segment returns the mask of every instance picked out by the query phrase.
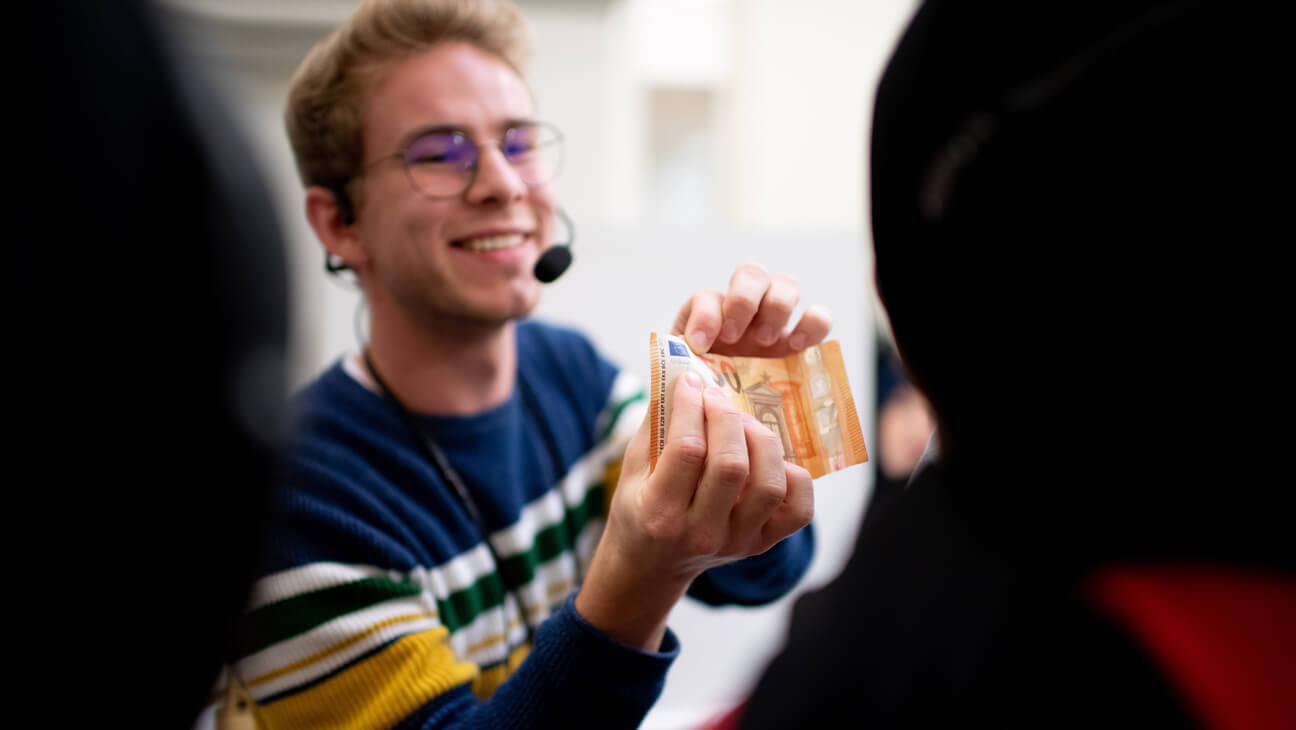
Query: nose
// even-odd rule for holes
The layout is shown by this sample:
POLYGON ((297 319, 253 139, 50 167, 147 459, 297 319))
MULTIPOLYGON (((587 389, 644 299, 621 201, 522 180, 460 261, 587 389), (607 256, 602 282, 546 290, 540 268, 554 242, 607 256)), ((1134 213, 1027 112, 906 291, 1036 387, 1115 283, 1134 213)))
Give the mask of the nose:
POLYGON ((470 203, 480 204, 516 201, 522 199, 528 187, 497 145, 482 145, 479 149, 479 157, 473 178, 465 193, 470 203))

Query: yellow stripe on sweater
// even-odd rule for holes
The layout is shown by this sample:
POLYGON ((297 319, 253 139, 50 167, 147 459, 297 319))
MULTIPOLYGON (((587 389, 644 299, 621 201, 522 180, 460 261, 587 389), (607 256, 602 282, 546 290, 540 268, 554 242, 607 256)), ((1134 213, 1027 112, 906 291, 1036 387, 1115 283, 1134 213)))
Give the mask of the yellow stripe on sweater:
MULTIPOLYGON (((466 656, 470 657, 479 652, 505 642, 507 639, 507 633, 499 633, 488 636, 474 644, 468 645, 465 650, 466 656)), ((514 619, 508 625, 507 629, 510 631, 522 625, 520 620, 514 619)))
POLYGON ((308 689, 260 707, 258 714, 269 728, 327 727, 340 730, 394 726, 438 696, 473 681, 479 673, 476 665, 456 661, 446 641, 449 632, 443 627, 437 628, 403 637, 376 654, 308 689))
POLYGON ((506 663, 482 671, 473 684, 472 690, 481 700, 489 699, 493 694, 513 673, 528 655, 530 650, 530 644, 526 643, 513 650, 510 654, 506 663))
POLYGON ((392 617, 375 624, 365 631, 314 654, 279 669, 261 675, 246 682, 245 687, 250 688, 304 668, 352 646, 377 632, 396 624, 428 618, 436 619, 439 615, 435 612, 416 612, 392 617))

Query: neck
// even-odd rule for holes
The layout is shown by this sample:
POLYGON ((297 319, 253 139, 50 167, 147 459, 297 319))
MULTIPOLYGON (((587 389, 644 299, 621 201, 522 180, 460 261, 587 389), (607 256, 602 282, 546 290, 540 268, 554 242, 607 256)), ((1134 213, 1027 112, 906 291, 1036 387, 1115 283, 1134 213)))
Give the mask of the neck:
POLYGON ((501 404, 511 396, 516 373, 516 347, 514 323, 510 321, 500 325, 450 328, 434 331, 418 327, 403 318, 383 317, 371 309, 371 335, 368 351, 382 379, 404 406, 413 412, 442 415, 471 415, 501 404))

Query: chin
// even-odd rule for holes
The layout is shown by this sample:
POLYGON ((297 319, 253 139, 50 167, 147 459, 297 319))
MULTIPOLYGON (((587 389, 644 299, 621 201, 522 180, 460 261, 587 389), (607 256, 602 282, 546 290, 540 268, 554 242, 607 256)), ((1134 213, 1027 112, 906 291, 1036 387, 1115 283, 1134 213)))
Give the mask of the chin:
POLYGON ((536 284, 534 292, 526 299, 518 304, 511 319, 515 320, 525 318, 531 315, 538 306, 541 298, 541 291, 538 284, 536 284))
POLYGON ((509 301, 500 303, 495 306, 485 306, 477 310, 481 319, 501 325, 528 317, 537 307, 541 298, 540 284, 535 282, 524 291, 515 291, 509 301))

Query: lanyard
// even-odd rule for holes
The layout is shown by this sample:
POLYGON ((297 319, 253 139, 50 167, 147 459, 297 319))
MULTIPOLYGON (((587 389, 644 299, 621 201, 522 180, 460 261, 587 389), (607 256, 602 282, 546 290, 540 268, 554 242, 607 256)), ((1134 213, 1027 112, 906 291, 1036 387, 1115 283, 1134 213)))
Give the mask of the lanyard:
MULTIPOLYGON (((517 604, 519 614, 526 628, 528 643, 534 645, 534 628, 528 614, 527 606, 518 593, 516 587, 508 585, 499 571, 502 562, 491 541, 489 531, 479 509, 468 488, 434 439, 418 424, 413 415, 396 396, 381 377, 366 347, 363 354, 366 366, 376 383, 393 406, 410 436, 444 483, 449 484, 478 530, 491 555, 498 576, 505 589, 517 604)), ((536 422, 540 425, 557 474, 561 475, 562 465, 554 437, 544 419, 536 418, 536 422)), ((534 395, 519 376, 518 385, 523 397, 524 408, 532 415, 542 414, 534 395)))

